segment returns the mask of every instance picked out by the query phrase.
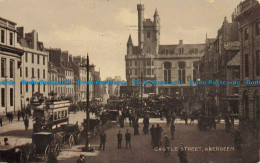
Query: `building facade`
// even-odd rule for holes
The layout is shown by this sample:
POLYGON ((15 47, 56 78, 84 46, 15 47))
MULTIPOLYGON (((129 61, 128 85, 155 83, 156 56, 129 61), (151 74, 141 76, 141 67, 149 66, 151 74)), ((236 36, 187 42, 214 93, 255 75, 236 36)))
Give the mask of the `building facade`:
POLYGON ((235 19, 239 22, 239 28, 240 50, 240 54, 241 62, 240 60, 241 69, 240 73, 241 79, 241 85, 239 88, 240 108, 240 112, 241 124, 246 125, 255 129, 259 130, 260 110, 260 84, 256 84, 260 82, 260 6, 258 1, 254 0, 245 0, 239 4, 235 11, 233 15, 235 19), (251 83, 247 83, 247 81, 251 81, 251 83))
POLYGON ((152 93, 173 96, 189 96, 195 93, 196 87, 195 85, 190 85, 190 81, 193 80, 197 81, 198 77, 198 63, 200 59, 204 54, 205 48, 205 44, 184 44, 182 40, 180 40, 179 44, 165 45, 160 45, 160 18, 157 10, 155 10, 153 22, 151 19, 144 19, 144 4, 137 4, 138 16, 138 46, 134 46, 130 34, 127 44, 127 55, 125 56, 126 66, 126 76, 128 83, 128 92, 131 92, 132 96, 140 96, 141 93, 147 94, 152 93), (173 81, 172 84, 163 84, 159 83, 153 84, 137 85, 133 82, 136 80, 153 82, 151 81, 168 82, 173 81))
POLYGON ((16 23, 0 17, 0 50, 1 66, 0 75, 1 73, 0 79, 1 83, 0 87, 1 91, 0 96, 1 94, 0 103, 0 115, 4 115, 8 113, 9 112, 13 112, 14 114, 19 110, 21 110, 21 103, 20 98, 21 94, 20 87, 20 74, 21 58, 23 54, 23 50, 17 42, 17 36, 16 23))
POLYGON ((23 49, 25 51, 23 56, 22 57, 22 63, 20 69, 20 78, 22 83, 21 92, 22 92, 21 97, 21 106, 24 108, 29 104, 32 97, 36 94, 40 95, 40 94, 44 97, 48 97, 48 85, 43 84, 45 83, 39 84, 27 84, 23 82, 27 81, 28 82, 35 81, 39 82, 40 81, 47 81, 48 79, 48 53, 44 48, 43 43, 38 41, 38 32, 34 30, 32 32, 28 33, 24 33, 24 27, 18 27, 17 29, 18 33, 18 37, 17 38, 23 49))

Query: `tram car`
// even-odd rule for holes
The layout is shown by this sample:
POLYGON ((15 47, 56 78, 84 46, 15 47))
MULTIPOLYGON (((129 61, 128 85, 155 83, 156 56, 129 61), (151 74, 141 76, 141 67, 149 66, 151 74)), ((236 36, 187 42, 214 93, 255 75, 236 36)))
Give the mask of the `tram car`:
POLYGON ((34 159, 43 159, 47 162, 58 156, 60 151, 60 144, 57 142, 59 142, 56 137, 52 132, 36 132, 38 133, 33 133, 32 137, 33 149, 32 155, 34 159))
POLYGON ((69 118, 69 114, 68 110, 70 105, 70 101, 58 101, 54 102, 46 102, 44 105, 44 103, 36 107, 34 107, 34 120, 35 122, 33 128, 33 132, 38 132, 43 130, 44 129, 50 131, 52 130, 52 127, 56 125, 56 127, 60 124, 66 122, 68 122, 69 118))

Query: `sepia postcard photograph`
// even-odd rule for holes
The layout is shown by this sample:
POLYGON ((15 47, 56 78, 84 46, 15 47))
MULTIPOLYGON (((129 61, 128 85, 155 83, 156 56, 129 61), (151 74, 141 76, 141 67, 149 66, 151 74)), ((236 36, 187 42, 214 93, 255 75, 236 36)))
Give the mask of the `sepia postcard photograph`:
POLYGON ((260 9, 260 0, 0 0, 0 163, 119 163, 260 163, 260 9))

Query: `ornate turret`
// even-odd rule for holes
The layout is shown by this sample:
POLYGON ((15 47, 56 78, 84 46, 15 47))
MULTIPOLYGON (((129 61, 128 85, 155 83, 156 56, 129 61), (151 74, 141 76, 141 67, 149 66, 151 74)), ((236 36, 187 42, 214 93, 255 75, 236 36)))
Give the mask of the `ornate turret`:
POLYGON ((129 38, 127 44, 127 55, 132 55, 133 49, 133 45, 131 35, 129 35, 129 38))

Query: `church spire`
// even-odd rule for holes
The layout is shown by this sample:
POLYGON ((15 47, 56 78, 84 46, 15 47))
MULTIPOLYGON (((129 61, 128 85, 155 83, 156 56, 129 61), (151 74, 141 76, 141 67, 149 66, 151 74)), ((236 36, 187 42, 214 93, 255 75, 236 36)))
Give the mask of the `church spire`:
POLYGON ((154 18, 156 16, 159 16, 157 8, 156 9, 154 14, 154 18))

